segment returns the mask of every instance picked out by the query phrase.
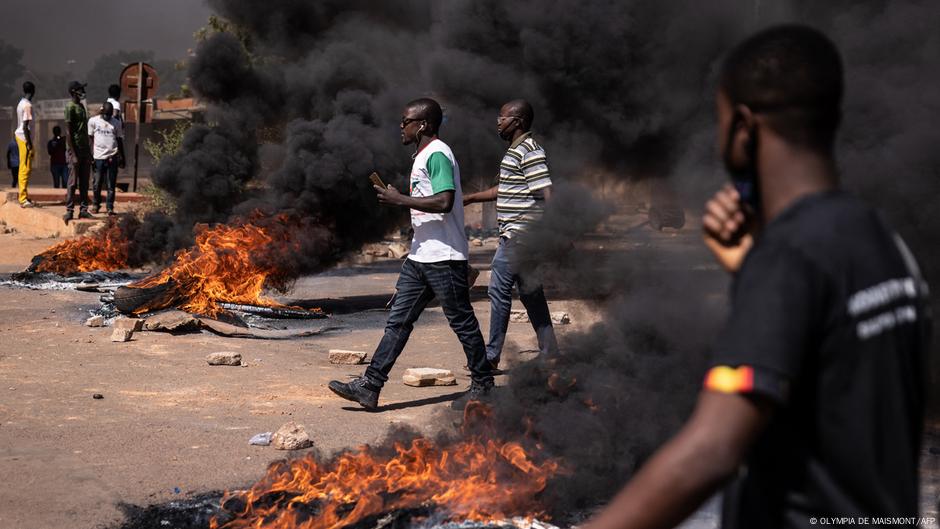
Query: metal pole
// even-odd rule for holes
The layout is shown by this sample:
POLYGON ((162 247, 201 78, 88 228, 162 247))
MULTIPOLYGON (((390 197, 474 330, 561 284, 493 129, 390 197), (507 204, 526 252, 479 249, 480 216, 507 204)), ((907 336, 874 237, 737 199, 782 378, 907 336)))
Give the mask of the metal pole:
POLYGON ((135 129, 134 163, 133 180, 133 191, 137 192, 138 172, 139 148, 140 127, 143 120, 144 114, 142 106, 142 94, 144 79, 143 63, 138 61, 138 78, 137 95, 136 99, 137 103, 137 117, 135 129))

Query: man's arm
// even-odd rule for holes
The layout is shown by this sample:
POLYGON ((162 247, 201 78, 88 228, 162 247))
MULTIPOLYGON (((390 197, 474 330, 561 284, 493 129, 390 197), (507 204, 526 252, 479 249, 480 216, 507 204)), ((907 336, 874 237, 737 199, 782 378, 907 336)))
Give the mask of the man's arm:
POLYGON ((497 199, 498 189, 498 185, 497 185, 483 191, 472 193, 463 197, 463 204, 468 205, 474 203, 495 201, 497 199))
POLYGON ((772 414, 771 403, 756 397, 706 391, 701 392, 695 412, 679 433, 658 451, 606 508, 581 529, 646 529, 674 527, 689 515, 731 478, 743 460, 750 446, 765 427, 772 414))
POLYGON ((378 186, 372 186, 376 191, 379 202, 388 205, 402 206, 421 211, 431 213, 448 213, 452 210, 454 203, 455 192, 451 190, 443 191, 428 197, 413 197, 402 194, 392 186, 389 185, 384 189, 378 186))
POLYGON ((88 132, 88 137, 90 152, 93 153, 95 152, 94 147, 95 149, 95 135, 94 137, 95 129, 94 122, 90 119, 86 127, 88 132))
POLYGON ((68 106, 65 113, 67 128, 66 142, 69 150, 73 156, 76 155, 76 151, 73 139, 75 132, 71 112, 68 106))
POLYGON ((24 131, 26 151, 28 157, 33 148, 31 133, 30 127, 32 119, 28 120, 24 120, 23 125, 23 133, 24 131))
POLYGON ((116 139, 118 144, 119 164, 119 168, 124 168, 126 161, 123 140, 123 124, 119 122, 118 126, 116 128, 116 139))
POLYGON ((550 202, 551 201, 552 193, 552 186, 549 186, 542 189, 543 197, 546 203, 550 202))

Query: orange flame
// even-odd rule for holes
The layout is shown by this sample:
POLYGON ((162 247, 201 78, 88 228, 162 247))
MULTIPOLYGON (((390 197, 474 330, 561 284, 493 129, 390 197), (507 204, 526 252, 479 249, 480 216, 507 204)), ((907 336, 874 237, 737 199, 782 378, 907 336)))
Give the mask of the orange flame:
MULTIPOLYGON (((539 505, 537 496, 559 469, 559 462, 551 459, 537 464, 520 443, 494 440, 491 433, 464 434, 463 440, 444 446, 422 438, 394 445, 394 454, 382 456, 367 446, 341 455, 330 464, 319 464, 313 456, 271 464, 264 478, 247 491, 224 495, 222 506, 237 517, 223 524, 214 518, 210 524, 211 529, 334 529, 351 525, 368 517, 405 509, 431 506, 448 520, 495 520, 514 516, 545 517, 544 509, 539 505), (236 513, 229 508, 233 503, 239 506, 236 513)), ((488 420, 490 408, 472 402, 466 409, 467 415, 477 414, 488 420)))
POLYGON ((57 244, 33 258, 36 265, 30 269, 36 272, 48 272, 66 275, 77 272, 106 271, 113 271, 127 268, 129 241, 117 222, 111 221, 106 228, 95 234, 64 241, 57 244))
MULTIPOLYGON (((182 310, 214 317, 222 311, 219 302, 277 307, 286 307, 263 295, 265 287, 284 291, 295 274, 289 270, 290 259, 278 258, 294 252, 300 253, 299 243, 294 231, 306 229, 288 215, 266 218, 256 215, 247 222, 236 224, 222 224, 211 227, 199 224, 195 229, 195 245, 188 249, 178 251, 172 265, 156 274, 128 286, 135 288, 148 288, 169 284, 173 292, 160 298, 164 303, 177 302, 182 310)), ((145 304, 134 311, 141 313, 164 307, 145 304)))

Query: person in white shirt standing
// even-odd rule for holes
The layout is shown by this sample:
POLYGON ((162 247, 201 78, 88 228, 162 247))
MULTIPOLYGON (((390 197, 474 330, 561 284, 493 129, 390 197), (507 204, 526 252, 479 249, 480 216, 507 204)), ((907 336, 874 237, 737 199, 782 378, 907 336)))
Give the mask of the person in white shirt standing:
POLYGON ((123 128, 120 121, 113 116, 113 104, 105 102, 99 110, 99 115, 92 118, 88 121, 88 135, 92 145, 92 152, 95 169, 93 187, 93 213, 100 213, 102 187, 107 184, 107 214, 111 216, 115 215, 114 209, 115 193, 118 168, 124 167, 123 128))
POLYGON ((121 92, 121 87, 117 84, 113 84, 108 87, 109 98, 107 98, 106 102, 111 104, 113 108, 113 117, 119 121, 123 127, 124 126, 122 107, 120 102, 121 92))
POLYGON ((356 402, 370 410, 376 409, 379 394, 396 360, 404 348, 419 316, 430 301, 437 298, 448 321, 463 347, 471 373, 470 400, 479 400, 489 393, 494 384, 490 366, 486 359, 484 341, 470 301, 468 274, 468 242, 465 234, 459 166, 450 147, 437 137, 443 116, 441 106, 433 99, 423 98, 407 103, 400 123, 402 144, 416 146, 410 178, 410 194, 403 195, 390 185, 385 188, 374 186, 379 203, 410 208, 414 235, 411 251, 402 268, 384 334, 363 377, 347 383, 331 381, 328 388, 341 397, 356 402))
POLYGON ((17 126, 15 133, 20 163, 18 173, 18 200, 21 207, 34 207, 34 203, 29 200, 28 193, 28 183, 31 172, 34 153, 31 128, 33 120, 32 100, 35 94, 35 85, 27 80, 23 85, 23 95, 16 108, 17 126))

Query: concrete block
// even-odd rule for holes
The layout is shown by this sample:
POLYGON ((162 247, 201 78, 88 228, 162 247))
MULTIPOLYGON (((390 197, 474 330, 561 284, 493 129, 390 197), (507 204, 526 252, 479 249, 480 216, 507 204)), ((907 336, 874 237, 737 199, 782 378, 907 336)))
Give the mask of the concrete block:
POLYGON ((433 368, 411 368, 406 370, 403 376, 403 383, 410 386, 420 387, 423 386, 443 386, 456 385, 456 377, 450 370, 433 368))
POLYGON ((126 342, 130 340, 134 332, 130 329, 115 328, 112 333, 110 340, 113 342, 126 342))
POLYGON ((241 365, 241 355, 238 353, 225 351, 227 352, 214 352, 207 355, 206 360, 209 365, 220 365, 237 366, 241 365))
POLYGON ((285 424, 272 435, 271 439, 273 448, 280 450, 295 450, 307 448, 313 446, 313 443, 303 426, 292 421, 285 424))
POLYGON ((123 317, 119 317, 114 320, 113 325, 114 329, 129 329, 134 332, 138 332, 143 329, 144 319, 123 317))
POLYGON ((330 364, 343 364, 352 365, 365 363, 367 357, 367 353, 362 351, 345 350, 337 349, 332 349, 328 351, 330 364))

